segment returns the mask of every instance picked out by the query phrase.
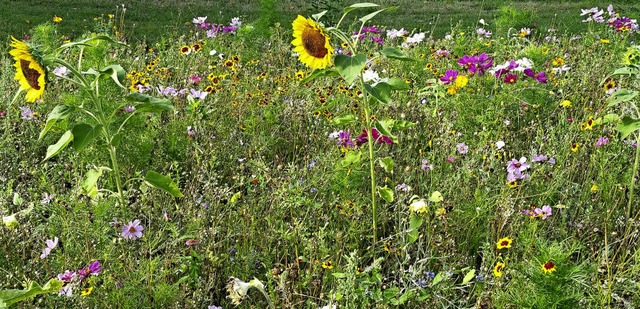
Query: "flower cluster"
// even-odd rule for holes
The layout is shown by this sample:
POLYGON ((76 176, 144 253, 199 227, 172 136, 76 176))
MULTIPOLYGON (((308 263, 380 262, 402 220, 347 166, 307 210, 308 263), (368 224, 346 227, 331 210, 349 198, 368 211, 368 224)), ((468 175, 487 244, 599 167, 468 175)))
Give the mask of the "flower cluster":
POLYGON ((485 71, 493 66, 493 62, 492 58, 485 53, 483 53, 479 55, 465 55, 458 60, 459 65, 467 68, 470 74, 474 75, 483 76, 485 71))
POLYGON ((527 174, 522 173, 531 167, 527 162, 527 158, 522 156, 519 160, 515 159, 515 158, 507 162, 507 180, 510 187, 515 187, 518 180, 527 180, 530 176, 527 174))
MULTIPOLYGON (((95 261, 91 263, 90 262, 89 266, 73 271, 67 270, 63 273, 57 275, 57 278, 65 283, 63 287, 58 294, 69 297, 73 296, 73 291, 80 286, 81 286, 84 280, 91 276, 96 276, 100 274, 103 269, 99 261, 95 261)), ((84 296, 88 295, 93 288, 89 287, 82 292, 83 297, 84 296)))
POLYGON ((383 43, 383 40, 380 34, 381 30, 378 28, 374 26, 369 26, 371 27, 363 27, 360 32, 356 31, 353 34, 353 38, 357 38, 358 40, 362 40, 368 37, 370 41, 374 42, 380 45, 384 44, 383 43))
POLYGON ((192 23, 199 29, 206 29, 206 36, 209 38, 213 38, 217 37, 217 35, 221 33, 225 33, 234 34, 236 30, 241 27, 242 23, 238 17, 232 18, 231 22, 227 25, 219 24, 215 24, 206 22, 207 16, 203 17, 197 17, 192 20, 192 23))
POLYGON ((537 207, 531 210, 526 209, 522 211, 524 212, 522 213, 532 218, 539 218, 543 219, 543 220, 552 215, 552 209, 549 205, 545 205, 541 208, 537 208, 537 207))

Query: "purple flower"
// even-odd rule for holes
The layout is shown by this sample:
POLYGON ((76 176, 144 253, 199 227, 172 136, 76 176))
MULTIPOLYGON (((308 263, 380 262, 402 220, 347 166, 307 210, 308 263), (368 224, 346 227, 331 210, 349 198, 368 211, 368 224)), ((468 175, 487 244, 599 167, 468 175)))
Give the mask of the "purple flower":
POLYGON ((121 235, 125 238, 134 239, 141 238, 142 236, 142 232, 144 229, 142 225, 140 225, 140 220, 137 219, 133 221, 130 221, 127 225, 123 226, 122 233, 121 235))
POLYGON ((428 163, 429 162, 425 159, 423 159, 422 162, 421 169, 424 171, 431 170, 433 169, 433 165, 428 163))
POLYGON ((532 159, 532 162, 539 162, 546 161, 548 156, 540 154, 542 155, 534 155, 532 159))
POLYGON ((555 158, 552 157, 548 159, 548 163, 551 163, 549 164, 554 165, 556 162, 555 158))
POLYGON ((456 80, 458 75, 458 71, 454 70, 447 70, 445 73, 440 79, 444 84, 449 84, 455 81, 456 80))
POLYGON ((66 270, 64 273, 60 274, 57 275, 57 278, 62 281, 65 282, 70 282, 74 281, 77 277, 77 276, 76 272, 73 272, 69 270, 66 270))
POLYGON ((531 68, 527 68, 524 70, 524 74, 528 76, 533 78, 540 83, 545 83, 547 82, 547 78, 545 76, 546 73, 543 71, 544 72, 535 73, 531 68))
POLYGON ((605 145, 608 144, 609 140, 609 138, 601 136, 597 141, 595 144, 595 147, 600 147, 605 145))
POLYGON ((537 214, 535 215, 541 217, 543 220, 552 215, 552 209, 550 206, 546 205, 541 208, 542 209, 538 208, 534 209, 534 213, 537 214))
POLYGON ((125 106, 124 109, 125 111, 130 113, 134 111, 135 111, 136 108, 134 106, 128 105, 129 106, 125 106))
POLYGON ((20 107, 22 119, 30 121, 34 120, 36 118, 36 114, 28 107, 20 107))
POLYGON ((370 39, 371 41, 376 43, 380 45, 384 44, 383 43, 383 41, 382 37, 375 37, 374 36, 370 37, 370 39))
POLYGON ((188 240, 184 243, 188 246, 193 246, 198 244, 199 242, 197 240, 193 239, 190 239, 188 240))
POLYGON ((456 148, 459 153, 464 155, 465 154, 468 152, 468 146, 464 143, 460 143, 458 144, 457 144, 456 148))
POLYGON ((59 240, 58 237, 54 237, 54 239, 53 240, 49 239, 46 240, 46 244, 47 246, 43 251, 40 257, 41 259, 45 259, 57 245, 59 240))
POLYGON ((194 85, 198 85, 201 81, 201 77, 197 75, 193 75, 189 77, 189 82, 194 85))
MULTIPOLYGON (((390 145, 393 144, 392 138, 382 135, 375 127, 371 129, 371 134, 374 141, 376 141, 381 144, 381 143, 385 143, 390 145)), ((357 137, 356 141, 356 145, 359 146, 363 144, 368 142, 368 137, 366 129, 363 129, 362 134, 357 137)))
POLYGON ((350 147, 354 147, 354 145, 352 141, 351 140, 351 132, 339 131, 338 134, 338 142, 337 142, 339 146, 350 147))
POLYGON ((103 269, 99 261, 95 261, 91 263, 88 268, 91 275, 95 275, 93 276, 100 274, 103 269))
POLYGON ((522 172, 526 170, 530 167, 528 163, 525 161, 527 161, 526 157, 521 157, 520 160, 513 159, 508 162, 507 168, 507 172, 512 173, 518 172, 522 172))
POLYGON ((191 127, 193 126, 188 126, 187 129, 187 133, 188 137, 191 137, 192 138, 196 136, 197 135, 197 131, 196 130, 191 127))
POLYGON ((507 73, 504 78, 504 82, 508 84, 512 84, 516 83, 518 76, 518 75, 511 73, 507 73))
POLYGON ((446 161, 450 163, 453 163, 455 161, 455 157, 451 156, 450 156, 446 158, 446 161))
POLYGON ((201 100, 205 99, 208 94, 208 92, 204 91, 200 91, 196 89, 190 89, 189 91, 189 95, 194 98, 200 99, 201 100))

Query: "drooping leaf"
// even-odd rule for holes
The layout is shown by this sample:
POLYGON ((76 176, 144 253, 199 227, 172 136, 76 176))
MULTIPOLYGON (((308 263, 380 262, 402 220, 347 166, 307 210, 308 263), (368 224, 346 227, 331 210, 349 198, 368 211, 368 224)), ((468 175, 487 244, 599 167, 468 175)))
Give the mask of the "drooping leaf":
POLYGON ((395 59, 405 61, 415 61, 417 60, 406 56, 403 52, 396 48, 392 47, 387 47, 382 49, 379 53, 390 59, 395 59))
POLYGON ((86 173, 85 178, 81 183, 82 193, 88 196, 93 199, 98 197, 99 190, 97 186, 97 182, 100 177, 104 171, 111 171, 111 169, 104 167, 96 169, 91 169, 86 173))
POLYGON ((49 113, 45 126, 40 133, 38 140, 41 140, 50 129, 54 126, 57 121, 66 119, 76 108, 65 105, 58 105, 49 113))
POLYGON ((350 6, 345 8, 343 14, 345 15, 350 12, 356 9, 361 8, 376 7, 380 6, 378 4, 370 3, 355 3, 357 4, 350 5, 350 6))
POLYGON ((112 43, 126 46, 126 44, 119 42, 108 36, 104 35, 98 35, 96 36, 95 36, 78 41, 66 43, 57 48, 56 51, 59 52, 65 49, 76 46, 91 46, 88 42, 95 41, 101 41, 99 40, 106 41, 112 43))
POLYGON ((150 169, 146 174, 145 181, 150 185, 160 189, 170 194, 175 197, 183 197, 183 195, 176 184, 174 183, 172 179, 168 177, 156 172, 150 169))
POLYGON ((73 135, 71 131, 72 130, 67 130, 60 138, 56 144, 52 145, 50 145, 47 149, 46 156, 43 161, 45 161, 52 157, 56 155, 66 147, 73 139, 73 135))
POLYGON ((475 269, 471 269, 465 276, 463 279, 462 284, 466 284, 468 283, 475 277, 476 271, 475 269))
POLYGON ((423 217, 419 215, 413 214, 410 217, 410 228, 407 234, 407 239, 409 243, 412 243, 416 241, 419 237, 419 227, 422 225, 423 221, 423 217))
POLYGON ((339 76, 340 74, 336 69, 332 68, 330 69, 316 69, 313 71, 306 77, 300 81, 300 84, 304 84, 310 81, 320 77, 328 77, 339 76))
POLYGON ((369 94, 380 102, 387 104, 390 102, 391 96, 391 86, 385 83, 379 83, 373 87, 367 84, 364 85, 366 90, 369 94))
POLYGON ((158 98, 145 94, 135 92, 126 96, 126 100, 137 102, 141 102, 141 104, 136 105, 136 111, 143 112, 152 112, 173 111, 174 107, 170 100, 165 98, 158 98))
MULTIPOLYGON (((615 70, 612 74, 612 76, 623 75, 637 75, 640 71, 638 67, 634 66, 625 66, 627 67, 622 67, 615 70)), ((604 84, 605 81, 604 80, 602 84, 604 84)))
POLYGON ((366 64, 366 56, 363 54, 357 54, 352 56, 342 55, 337 55, 335 58, 335 64, 336 68, 340 74, 345 80, 350 85, 360 74, 362 70, 366 64))
POLYGON ((443 195, 438 191, 434 191, 429 198, 429 201, 436 203, 438 203, 443 201, 443 195))
POLYGON ((102 128, 101 124, 94 127, 88 124, 83 123, 74 126, 72 130, 73 138, 73 147, 75 151, 79 151, 83 149, 94 139, 100 134, 102 128))
POLYGON ((626 89, 620 89, 614 93, 606 100, 607 104, 607 107, 611 107, 619 104, 623 102, 627 102, 633 99, 637 96, 639 92, 637 91, 630 90, 626 89))
POLYGON ((380 164, 386 172, 391 173, 393 173, 393 169, 395 165, 394 160, 390 157, 387 157, 380 159, 380 164))
POLYGON ((324 10, 324 11, 312 15, 312 18, 317 21, 323 16, 327 13, 327 10, 324 10))
POLYGON ((383 187, 378 187, 378 191, 380 196, 386 201, 390 203, 393 202, 394 198, 394 194, 392 189, 391 189, 387 186, 383 187))
POLYGON ((40 294, 48 293, 57 292, 62 288, 64 283, 57 279, 50 279, 42 288, 37 282, 31 282, 27 288, 22 290, 13 289, 5 290, 0 290, 0 309, 3 303, 7 307, 17 303, 28 299, 40 294))
POLYGON ((343 126, 348 125, 356 121, 355 116, 352 114, 343 114, 345 115, 340 115, 335 117, 331 120, 331 124, 335 125, 336 126, 343 126))
POLYGON ((382 119, 384 120, 379 120, 374 123, 374 126, 382 135, 390 137, 394 143, 397 143, 397 137, 393 134, 391 129, 393 126, 394 120, 390 119, 382 119))
POLYGON ((407 90, 411 88, 409 84, 402 79, 395 77, 391 77, 393 78, 390 78, 386 81, 380 83, 384 83, 390 86, 391 90, 407 90))
POLYGON ((116 64, 114 65, 110 65, 103 68, 99 70, 96 70, 92 68, 85 73, 94 75, 99 78, 102 77, 110 77, 118 86, 122 88, 127 88, 121 84, 126 81, 126 72, 120 65, 116 64))
POLYGON ((625 138, 632 133, 637 130, 640 129, 640 119, 634 119, 628 116, 625 116, 615 129, 621 133, 621 139, 625 138))
POLYGON ((391 10, 397 8, 395 7, 389 7, 382 9, 366 15, 360 18, 360 22, 365 23, 370 20, 378 14, 385 11, 391 10))

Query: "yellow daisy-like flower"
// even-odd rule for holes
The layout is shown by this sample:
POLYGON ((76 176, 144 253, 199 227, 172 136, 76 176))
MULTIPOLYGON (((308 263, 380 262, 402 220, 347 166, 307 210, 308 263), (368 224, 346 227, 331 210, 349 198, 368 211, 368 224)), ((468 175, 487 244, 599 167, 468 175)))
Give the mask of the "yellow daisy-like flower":
POLYGON ((329 37, 325 32, 321 26, 311 19, 298 15, 298 17, 292 22, 294 39, 291 44, 295 46, 294 51, 299 54, 299 60, 304 64, 314 69, 322 69, 332 64, 331 54, 333 54, 334 50, 329 41, 329 37))
POLYGON ((571 151, 573 152, 577 152, 579 150, 580 144, 578 143, 573 143, 571 147, 571 151))
POLYGON ((502 238, 496 243, 497 249, 510 248, 513 241, 513 240, 508 237, 503 237, 505 238, 502 238))
POLYGON ((554 67, 558 67, 563 66, 565 62, 563 58, 559 57, 556 57, 552 59, 552 64, 554 67))
POLYGON ((86 296, 90 295, 93 290, 93 287, 89 287, 85 289, 81 292, 81 296, 86 296))
POLYGON ((191 53, 191 51, 192 51, 190 46, 184 45, 185 46, 180 47, 180 51, 183 55, 187 55, 191 53))
POLYGON ((555 271, 556 271, 556 266, 553 261, 548 261, 541 265, 541 268, 545 274, 549 274, 555 271))
POLYGON ((327 269, 332 269, 333 267, 333 265, 331 261, 326 261, 322 263, 322 268, 327 269))
POLYGON ((35 58, 29 45, 12 37, 12 42, 10 46, 14 48, 9 52, 13 57, 15 61, 16 73, 14 79, 19 81, 21 91, 22 90, 26 90, 26 102, 33 102, 41 98, 44 92, 46 83, 45 78, 46 72, 42 65, 35 58))
POLYGON ((62 21, 63 19, 59 16, 55 15, 53 18, 53 22, 58 23, 62 21))
POLYGON ((501 262, 497 262, 493 269, 493 273, 495 277, 500 277, 502 276, 502 272, 505 266, 505 263, 501 262))
POLYGON ((560 106, 566 108, 568 108, 572 106, 572 102, 568 100, 564 100, 560 102, 560 106))

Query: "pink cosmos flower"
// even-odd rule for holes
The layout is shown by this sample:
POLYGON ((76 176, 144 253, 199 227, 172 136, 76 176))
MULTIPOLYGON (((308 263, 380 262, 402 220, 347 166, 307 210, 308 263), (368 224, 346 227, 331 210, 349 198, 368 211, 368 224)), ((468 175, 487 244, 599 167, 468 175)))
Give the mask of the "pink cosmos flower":
POLYGON ((140 220, 137 219, 133 221, 130 221, 127 225, 123 226, 122 234, 120 235, 125 238, 134 239, 141 238, 142 236, 142 232, 144 229, 142 225, 140 225, 140 220))

